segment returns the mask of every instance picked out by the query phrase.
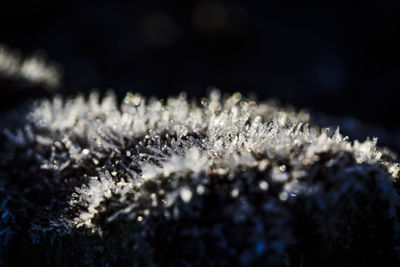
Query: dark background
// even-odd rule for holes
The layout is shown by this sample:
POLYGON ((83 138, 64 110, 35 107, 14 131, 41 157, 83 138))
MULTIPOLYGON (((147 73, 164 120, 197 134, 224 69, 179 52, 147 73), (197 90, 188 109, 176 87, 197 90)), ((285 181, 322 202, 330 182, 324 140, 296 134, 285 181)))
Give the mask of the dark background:
POLYGON ((352 116, 364 122, 380 124, 387 128, 398 129, 399 117, 397 92, 400 86, 400 1, 346 1, 340 2, 316 1, 306 5, 300 1, 190 1, 186 0, 160 1, 151 0, 134 2, 112 1, 6 1, 0 3, 0 41, 27 54, 39 49, 46 51, 48 57, 64 66, 66 90, 70 93, 98 88, 102 91, 113 87, 121 97, 127 91, 138 91, 145 95, 156 95, 161 98, 185 90, 191 95, 202 96, 212 84, 227 92, 241 91, 247 94, 253 92, 261 99, 275 97, 299 107, 307 107, 336 116, 352 116))

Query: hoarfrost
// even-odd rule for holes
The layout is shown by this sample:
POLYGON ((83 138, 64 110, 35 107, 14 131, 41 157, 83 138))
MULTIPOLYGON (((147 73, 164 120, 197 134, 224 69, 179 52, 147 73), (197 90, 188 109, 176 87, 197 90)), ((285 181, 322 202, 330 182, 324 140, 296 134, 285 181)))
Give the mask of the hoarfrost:
MULTIPOLYGON (((352 141, 341 135, 339 129, 321 128, 311 123, 305 113, 247 100, 239 93, 227 97, 215 90, 199 103, 187 100, 185 93, 161 102, 153 98, 147 99, 139 94, 128 93, 120 107, 112 91, 101 99, 95 91, 87 98, 80 96, 65 100, 57 96, 50 100, 42 99, 34 103, 24 127, 6 130, 2 166, 3 177, 15 176, 25 193, 43 193, 43 201, 30 211, 31 233, 39 233, 37 229, 48 229, 59 235, 67 235, 77 231, 89 231, 104 237, 118 230, 125 233, 117 238, 140 241, 144 244, 152 244, 158 263, 168 260, 178 263, 191 263, 190 248, 195 249, 200 262, 207 259, 210 265, 244 262, 256 264, 260 262, 290 266, 296 257, 313 257, 298 247, 305 242, 308 224, 316 226, 311 233, 325 242, 311 246, 327 253, 337 253, 335 246, 352 246, 354 240, 347 236, 346 224, 353 225, 350 232, 363 223, 362 220, 349 223, 349 219, 343 219, 370 209, 379 209, 379 213, 366 219, 390 228, 390 236, 378 241, 390 239, 392 243, 399 244, 398 189, 399 165, 389 150, 378 147, 376 139, 368 139, 364 142, 352 141), (13 163, 19 161, 30 168, 14 172, 13 163), (180 238, 191 240, 189 250, 179 243, 180 238), (178 251, 184 251, 182 258, 168 258, 178 251), (210 240, 214 243, 209 249, 205 244, 210 240), (329 235, 333 231, 338 231, 336 236, 329 235), (221 255, 213 255, 214 251, 220 251, 221 255), (390 222, 381 217, 390 218, 390 222)), ((129 253, 131 247, 121 240, 122 253, 129 253)), ((12 179, 6 178, 5 187, 13 187, 12 179)), ((7 60, 10 71, 16 63, 7 60)), ((100 241, 95 239, 96 246, 106 246, 100 241)), ((8 229, 8 224, 2 223, 0 229, 8 229)), ((47 236, 38 235, 39 240, 47 240, 47 236)), ((20 195, 22 203, 31 202, 20 195)))

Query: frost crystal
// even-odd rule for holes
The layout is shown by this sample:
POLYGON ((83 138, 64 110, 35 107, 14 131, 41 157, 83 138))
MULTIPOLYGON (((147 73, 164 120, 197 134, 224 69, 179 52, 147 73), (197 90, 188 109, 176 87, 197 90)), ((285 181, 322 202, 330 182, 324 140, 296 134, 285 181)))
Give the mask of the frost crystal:
MULTIPOLYGON (((217 90, 200 102, 188 101, 185 94, 162 101, 128 93, 120 106, 112 92, 101 98, 95 91, 87 98, 80 96, 67 100, 57 97, 50 100, 42 99, 34 103, 21 126, 5 130, 2 137, 0 195, 0 241, 1 263, 30 265, 18 256, 28 252, 30 260, 47 265, 166 265, 217 265, 319 266, 337 265, 356 266, 374 263, 399 264, 399 165, 393 152, 376 146, 377 140, 352 141, 341 135, 338 129, 320 128, 309 121, 310 116, 270 104, 248 101, 239 94, 223 97, 217 90), (31 248, 21 252, 21 246, 31 248)), ((17 63, 9 59, 5 61, 10 72, 17 63)))
POLYGON ((26 82, 38 85, 41 85, 49 89, 52 89, 59 86, 62 78, 60 66, 54 63, 47 63, 45 57, 42 53, 37 53, 31 57, 27 58, 22 58, 19 52, 11 49, 0 43, 0 78, 13 79, 20 79, 26 82))

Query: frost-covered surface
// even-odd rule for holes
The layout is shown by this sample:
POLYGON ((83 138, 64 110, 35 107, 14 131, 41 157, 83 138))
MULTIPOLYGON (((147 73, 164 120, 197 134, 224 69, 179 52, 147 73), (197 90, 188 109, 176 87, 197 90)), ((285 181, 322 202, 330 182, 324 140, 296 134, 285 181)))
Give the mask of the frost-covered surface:
POLYGON ((11 49, 0 43, 0 79, 20 80, 31 84, 40 85, 50 89, 52 89, 59 86, 62 78, 61 70, 60 66, 52 62, 47 62, 45 56, 41 53, 37 53, 30 57, 23 58, 19 51, 11 49))
POLYGON ((272 103, 258 103, 244 99, 239 93, 222 98, 218 91, 213 91, 207 99, 189 101, 185 94, 162 101, 144 98, 129 92, 120 106, 111 92, 102 98, 94 92, 86 100, 82 95, 65 101, 59 97, 34 103, 20 127, 5 130, 2 138, 0 184, 0 250, 4 264, 89 265, 159 265, 272 266, 364 266, 371 263, 399 264, 399 167, 396 156, 389 150, 377 147, 375 138, 362 142, 352 141, 341 135, 338 129, 322 129, 309 123, 308 114, 277 106, 272 103), (28 247, 29 251, 21 251, 21 247, 28 247), (28 255, 23 259, 18 255, 28 255))

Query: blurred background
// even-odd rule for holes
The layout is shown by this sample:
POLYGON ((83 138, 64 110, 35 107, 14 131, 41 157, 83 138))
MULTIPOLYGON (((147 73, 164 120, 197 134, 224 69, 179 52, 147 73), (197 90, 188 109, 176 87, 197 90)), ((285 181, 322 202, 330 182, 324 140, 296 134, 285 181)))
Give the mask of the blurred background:
MULTIPOLYGON (((364 122, 391 130, 398 129, 399 117, 397 92, 400 88, 400 1, 335 1, 335 5, 322 1, 313 1, 307 5, 298 1, 215 1, 159 0, 133 1, 18 1, 3 0, 0 5, 0 43, 20 49, 25 56, 39 50, 44 51, 49 58, 61 64, 64 70, 63 93, 71 94, 96 88, 102 91, 112 87, 122 97, 126 91, 138 91, 145 95, 155 95, 161 98, 184 91, 194 96, 204 96, 211 85, 228 92, 240 91, 246 94, 255 94, 260 99, 273 97, 301 108, 305 107, 339 117, 350 116, 364 122)), ((9 102, 17 101, 19 96, 8 97, 3 91, 1 100, 9 102)))

